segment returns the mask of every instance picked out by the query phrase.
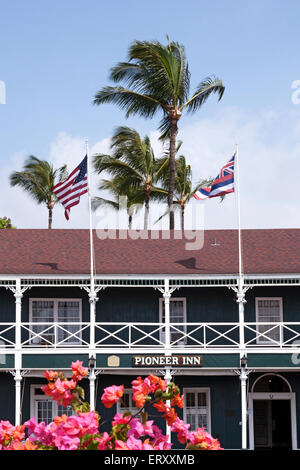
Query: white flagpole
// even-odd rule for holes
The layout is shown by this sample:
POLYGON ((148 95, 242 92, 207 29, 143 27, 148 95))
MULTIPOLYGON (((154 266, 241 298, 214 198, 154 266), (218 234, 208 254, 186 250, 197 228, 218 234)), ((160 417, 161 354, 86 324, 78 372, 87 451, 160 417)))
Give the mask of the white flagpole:
POLYGON ((241 225, 240 204, 240 192, 239 161, 238 150, 238 146, 236 143, 236 165, 237 185, 237 208, 238 228, 238 247, 239 267, 239 278, 241 282, 241 280, 243 275, 242 270, 243 270, 242 261, 242 253, 241 232, 241 225))
MULTIPOLYGON (((239 269, 239 277, 237 295, 237 300, 239 308, 239 321, 240 343, 240 361, 245 354, 244 322, 244 313, 245 295, 243 274, 242 251, 241 223, 240 204, 240 191, 239 168, 239 164, 238 145, 236 145, 236 153, 235 157, 236 163, 236 171, 237 181, 236 185, 237 191, 236 198, 237 196, 237 208, 238 230, 238 247, 239 269)), ((242 449, 247 449, 247 410, 248 406, 247 401, 247 382, 248 374, 244 366, 241 365, 240 377, 241 387, 241 407, 242 429, 242 449)))
POLYGON ((89 221, 90 243, 90 268, 91 286, 94 290, 94 257, 93 236, 93 232, 92 215, 91 194, 91 180, 90 173, 91 175, 90 168, 90 160, 88 143, 88 139, 86 139, 86 146, 87 164, 87 168, 88 190, 88 194, 89 216, 89 221))
MULTIPOLYGON (((91 181, 90 160, 88 142, 87 138, 86 141, 87 170, 88 188, 88 194, 89 216, 89 224, 90 246, 90 288, 89 292, 90 312, 90 349, 89 358, 92 358, 94 354, 95 344, 96 311, 97 294, 95 290, 94 263, 94 255, 93 232, 92 214, 91 195, 91 181)), ((94 367, 91 367, 89 372, 90 396, 90 410, 93 411, 95 410, 95 385, 96 377, 94 367)))

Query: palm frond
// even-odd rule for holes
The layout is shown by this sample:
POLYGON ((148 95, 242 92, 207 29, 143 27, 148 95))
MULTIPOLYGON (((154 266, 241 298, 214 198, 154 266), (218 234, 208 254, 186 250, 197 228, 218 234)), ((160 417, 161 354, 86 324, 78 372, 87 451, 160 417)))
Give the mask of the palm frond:
POLYGON ((193 96, 184 104, 180 107, 180 111, 181 110, 186 107, 189 112, 193 112, 200 108, 206 101, 211 94, 213 93, 218 95, 219 102, 224 93, 225 88, 221 80, 213 76, 212 77, 208 77, 203 80, 198 86, 193 96))
POLYGON ((137 115, 145 117, 153 117, 153 116, 161 105, 159 101, 153 97, 144 95, 140 93, 129 90, 122 87, 115 87, 107 86, 98 91, 95 96, 93 103, 97 105, 108 103, 116 104, 122 109, 126 110, 126 117, 129 117, 131 115, 137 115))

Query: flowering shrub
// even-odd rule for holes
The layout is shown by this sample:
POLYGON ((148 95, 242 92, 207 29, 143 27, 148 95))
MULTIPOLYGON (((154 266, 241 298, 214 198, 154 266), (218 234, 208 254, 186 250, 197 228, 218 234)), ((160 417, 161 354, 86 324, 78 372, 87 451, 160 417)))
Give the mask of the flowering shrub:
MULTIPOLYGON (((176 408, 183 408, 183 398, 177 386, 151 374, 143 380, 140 376, 132 381, 133 399, 137 408, 136 413, 127 412, 115 414, 112 423, 112 428, 110 432, 101 432, 100 416, 97 412, 91 411, 88 403, 84 401, 84 389, 77 384, 88 374, 88 369, 82 366, 82 361, 76 361, 71 364, 73 374, 70 380, 64 374, 53 371, 47 371, 43 374, 49 383, 41 389, 49 396, 59 404, 65 406, 71 405, 75 414, 70 416, 64 415, 55 417, 53 422, 47 425, 43 422, 37 423, 34 416, 21 426, 14 426, 7 421, 0 421, 0 449, 5 450, 167 450, 171 449, 172 444, 168 442, 168 437, 154 424, 154 420, 149 419, 149 411, 153 407, 160 413, 173 432, 177 433, 177 438, 180 443, 185 445, 188 450, 221 450, 219 441, 206 432, 204 428, 199 428, 195 431, 189 431, 190 425, 183 422, 177 415, 176 408), (25 430, 27 430, 27 438, 25 441, 25 430)), ((104 389, 101 400, 105 408, 110 408, 120 400, 124 406, 122 399, 124 392, 124 386, 113 385, 104 389)))

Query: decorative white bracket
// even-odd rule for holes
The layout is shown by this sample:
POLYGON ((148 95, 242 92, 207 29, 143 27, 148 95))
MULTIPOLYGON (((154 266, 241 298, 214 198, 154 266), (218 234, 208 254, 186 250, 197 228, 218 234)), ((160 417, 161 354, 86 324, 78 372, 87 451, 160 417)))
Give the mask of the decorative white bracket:
POLYGON ((26 286, 19 288, 18 288, 14 286, 6 286, 7 291, 8 289, 12 291, 15 297, 17 297, 22 298, 22 297, 24 293, 27 289, 31 289, 31 286, 26 286))
MULTIPOLYGON (((177 369, 171 369, 168 371, 171 376, 173 377, 173 376, 181 374, 184 371, 177 369)), ((163 370, 159 369, 161 370, 156 370, 155 373, 157 375, 165 376, 166 374, 166 369, 163 370)))
POLYGON ((22 378, 30 372, 30 370, 24 369, 25 370, 15 371, 17 370, 12 370, 6 371, 9 373, 14 377, 18 376, 22 378))

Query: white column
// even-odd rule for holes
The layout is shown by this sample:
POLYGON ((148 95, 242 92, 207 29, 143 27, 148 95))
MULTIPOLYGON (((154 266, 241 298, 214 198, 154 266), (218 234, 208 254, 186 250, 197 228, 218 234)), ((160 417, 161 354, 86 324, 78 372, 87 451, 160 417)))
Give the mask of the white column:
POLYGON ((170 299, 171 295, 169 287, 169 279, 165 279, 164 284, 164 291, 163 295, 164 301, 165 323, 165 349, 170 349, 170 342, 171 344, 170 337, 170 299))
POLYGON ((16 279, 16 288, 14 292, 15 302, 15 347, 18 352, 21 348, 21 317, 22 299, 23 295, 21 287, 21 281, 20 279, 16 279))
POLYGON ((15 383, 15 425, 17 426, 21 424, 21 387, 22 377, 20 369, 16 369, 14 377, 15 383))
POLYGON ((95 411, 95 381, 96 379, 95 370, 96 369, 92 368, 89 373, 89 377, 90 393, 90 411, 95 411))
MULTIPOLYGON (((89 292, 90 312, 90 341, 89 348, 90 350, 89 357, 96 356, 95 347, 95 340, 96 318, 96 303, 98 299, 97 294, 94 287, 94 283, 92 282, 91 288, 89 292)), ((90 400, 90 410, 95 412, 95 382, 96 376, 94 366, 89 373, 89 378, 90 400)))
MULTIPOLYGON (((165 373, 164 380, 166 380, 168 385, 172 380, 171 370, 170 368, 166 368, 165 373)), ((171 428, 170 426, 166 424, 166 434, 168 438, 168 442, 171 443, 171 428)), ((166 405, 170 407, 170 400, 167 400, 166 405)))
POLYGON ((21 385, 22 379, 21 370, 22 366, 21 343, 21 318, 22 300, 23 294, 21 286, 21 281, 19 277, 16 281, 16 288, 14 292, 15 302, 15 372, 14 376, 15 384, 15 425, 20 425, 21 419, 21 385))
POLYGON ((242 426, 242 448, 243 450, 247 449, 247 381, 248 375, 244 368, 241 368, 240 378, 241 384, 241 404, 242 426))
MULTIPOLYGON (((237 297, 236 302, 238 303, 239 313, 239 341, 240 359, 245 356, 247 356, 245 347, 244 318, 244 306, 246 302, 245 297, 246 288, 244 287, 243 276, 240 276, 238 282, 237 297)), ((247 374, 244 367, 242 367, 240 375, 241 387, 241 410, 242 432, 242 449, 247 449, 247 385, 247 374)))

